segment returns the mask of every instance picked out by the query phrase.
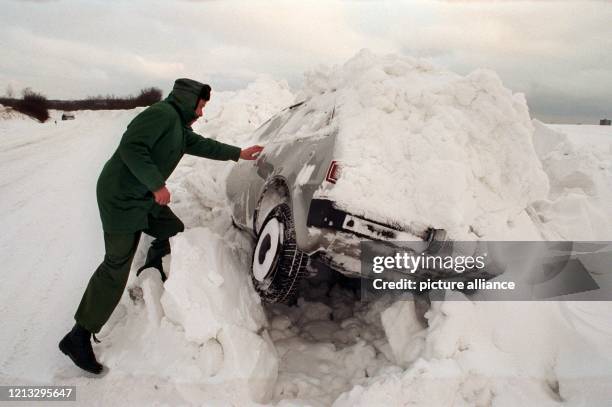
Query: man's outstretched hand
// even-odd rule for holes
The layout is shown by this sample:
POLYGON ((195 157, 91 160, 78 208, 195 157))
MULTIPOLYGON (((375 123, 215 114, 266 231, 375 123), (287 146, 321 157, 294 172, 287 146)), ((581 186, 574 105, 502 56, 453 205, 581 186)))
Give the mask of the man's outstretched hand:
POLYGON ((263 149, 263 147, 258 145, 255 145, 241 150, 240 157, 240 159, 247 160, 253 160, 257 159, 260 153, 263 149))
POLYGON ((170 201, 171 197, 171 195, 168 189, 164 186, 153 193, 156 203, 163 206, 167 205, 170 201))

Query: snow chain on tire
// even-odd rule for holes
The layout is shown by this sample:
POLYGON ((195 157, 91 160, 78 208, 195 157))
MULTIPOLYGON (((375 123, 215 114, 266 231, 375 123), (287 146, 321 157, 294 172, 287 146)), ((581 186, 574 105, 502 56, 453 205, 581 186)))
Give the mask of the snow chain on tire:
POLYGON ((306 267, 308 260, 308 255, 297 248, 296 242, 295 231, 291 208, 286 204, 280 204, 271 210, 264 221, 258 235, 257 242, 261 239, 262 233, 265 229, 267 224, 271 219, 276 218, 283 226, 283 242, 278 252, 277 257, 264 281, 258 281, 254 275, 253 269, 256 259, 257 251, 257 247, 254 249, 251 268, 251 275, 254 286, 263 301, 270 303, 279 303, 288 302, 296 296, 299 282, 306 274, 306 267))

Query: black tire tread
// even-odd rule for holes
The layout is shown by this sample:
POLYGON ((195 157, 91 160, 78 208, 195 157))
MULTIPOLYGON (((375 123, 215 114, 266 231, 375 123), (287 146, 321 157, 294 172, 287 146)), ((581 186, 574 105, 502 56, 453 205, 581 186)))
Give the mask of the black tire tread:
MULTIPOLYGON (((308 262, 308 255, 297 248, 291 208, 285 202, 275 207, 267 216, 262 225, 262 230, 270 218, 277 218, 284 224, 284 232, 282 252, 279 257, 275 271, 274 271, 270 282, 263 283, 256 280, 252 273, 251 275, 254 286, 256 290, 264 302, 273 303, 285 303, 289 302, 297 295, 298 283, 303 277, 307 275, 306 266, 308 262)), ((252 257, 254 262, 255 250, 252 257)))

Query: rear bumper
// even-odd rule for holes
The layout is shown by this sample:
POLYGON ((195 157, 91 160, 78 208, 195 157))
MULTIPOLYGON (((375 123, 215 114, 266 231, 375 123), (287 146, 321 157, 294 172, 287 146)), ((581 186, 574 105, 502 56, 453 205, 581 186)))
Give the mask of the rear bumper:
POLYGON ((409 233, 391 225, 387 225, 355 215, 346 212, 335 207, 332 201, 324 199, 312 199, 307 218, 307 226, 334 230, 348 233, 364 239, 368 239, 380 241, 409 241, 427 238, 427 231, 423 231, 423 235, 409 233))
POLYGON ((382 223, 351 214, 335 207, 334 202, 326 199, 312 199, 307 218, 307 227, 319 229, 322 233, 317 235, 317 249, 310 254, 337 270, 348 275, 358 276, 361 272, 360 258, 361 252, 361 242, 365 240, 378 241, 418 241, 427 240, 429 230, 422 231, 422 235, 407 232, 391 225, 386 225, 382 223))

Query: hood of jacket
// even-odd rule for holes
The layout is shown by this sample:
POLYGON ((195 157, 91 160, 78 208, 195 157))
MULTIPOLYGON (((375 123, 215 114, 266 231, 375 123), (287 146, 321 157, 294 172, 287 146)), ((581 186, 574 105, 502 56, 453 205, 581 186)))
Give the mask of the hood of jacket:
POLYGON ((195 112, 199 98, 199 97, 204 86, 205 85, 195 80, 184 78, 176 80, 172 90, 165 100, 178 106, 182 117, 183 123, 187 125, 197 117, 195 112))

